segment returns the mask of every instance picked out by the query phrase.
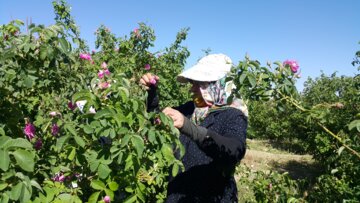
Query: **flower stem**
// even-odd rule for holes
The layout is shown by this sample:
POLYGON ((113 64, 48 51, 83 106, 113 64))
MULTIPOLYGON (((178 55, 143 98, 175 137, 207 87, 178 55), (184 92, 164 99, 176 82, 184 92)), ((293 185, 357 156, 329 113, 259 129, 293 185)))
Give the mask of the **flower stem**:
MULTIPOLYGON (((339 142, 340 142, 342 146, 343 146, 348 150, 354 155, 358 157, 360 160, 360 154, 356 151, 344 143, 341 139, 341 138, 331 131, 325 126, 320 122, 318 121, 316 121, 317 125, 319 125, 322 129, 333 137, 339 142)), ((288 96, 286 96, 280 92, 278 90, 278 92, 285 100, 289 102, 293 105, 298 109, 302 111, 303 112, 308 111, 308 110, 298 104, 298 102, 294 101, 294 99, 288 96)))

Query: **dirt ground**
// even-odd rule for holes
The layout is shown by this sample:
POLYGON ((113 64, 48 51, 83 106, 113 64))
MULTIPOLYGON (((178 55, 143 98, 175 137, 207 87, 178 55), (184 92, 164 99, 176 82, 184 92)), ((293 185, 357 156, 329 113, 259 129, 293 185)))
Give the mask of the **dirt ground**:
POLYGON ((259 170, 263 171, 268 170, 272 170, 280 172, 288 172, 291 177, 295 179, 301 179, 306 177, 311 178, 316 176, 319 170, 318 166, 313 159, 311 155, 299 155, 291 153, 286 151, 273 148, 269 141, 257 140, 247 140, 248 149, 241 163, 249 167, 253 170, 257 171, 259 170))

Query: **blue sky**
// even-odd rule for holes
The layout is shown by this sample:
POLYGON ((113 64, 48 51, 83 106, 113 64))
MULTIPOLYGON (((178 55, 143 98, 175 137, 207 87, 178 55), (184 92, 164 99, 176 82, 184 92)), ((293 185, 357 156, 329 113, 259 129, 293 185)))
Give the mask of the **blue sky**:
MULTIPOLYGON (((187 61, 186 67, 193 65, 204 54, 203 50, 212 49, 211 53, 224 53, 231 57, 235 65, 247 55, 265 65, 267 61, 283 61, 287 59, 296 59, 300 65, 302 78, 298 80, 297 89, 302 90, 303 84, 307 77, 315 78, 323 72, 328 75, 336 71, 341 75, 352 76, 358 72, 356 67, 350 65, 356 51, 360 50, 360 11, 360 0, 254 0, 250 1, 240 0, 184 0, 180 1, 162 0, 105 0, 99 1, 67 0, 68 4, 72 7, 72 15, 80 28, 82 37, 88 42, 89 46, 93 49, 95 40, 94 31, 102 24, 110 28, 117 37, 128 35, 142 21, 153 28, 157 37, 154 50, 160 50, 169 45, 175 40, 176 33, 183 28, 190 27, 188 36, 183 44, 188 48, 191 54, 187 61)), ((54 23, 54 15, 51 0, 0 0, 0 24, 8 23, 11 19, 19 19, 25 22, 27 17, 32 18, 33 23, 49 25, 54 23)))

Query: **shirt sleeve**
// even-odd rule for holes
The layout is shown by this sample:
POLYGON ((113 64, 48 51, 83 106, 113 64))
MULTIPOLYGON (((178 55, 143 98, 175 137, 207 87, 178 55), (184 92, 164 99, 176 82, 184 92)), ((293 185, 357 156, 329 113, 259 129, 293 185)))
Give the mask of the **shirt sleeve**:
POLYGON ((232 113, 223 120, 217 120, 214 122, 221 122, 220 125, 224 126, 220 132, 216 132, 212 130, 201 126, 197 126, 190 121, 185 117, 184 126, 179 130, 183 133, 190 138, 195 141, 202 151, 219 163, 224 163, 224 165, 234 165, 238 163, 243 157, 245 153, 246 149, 246 136, 247 120, 243 114, 239 113, 232 113))
POLYGON ((157 93, 157 89, 156 86, 152 85, 151 84, 149 91, 148 89, 147 106, 147 112, 159 112, 159 97, 157 93))

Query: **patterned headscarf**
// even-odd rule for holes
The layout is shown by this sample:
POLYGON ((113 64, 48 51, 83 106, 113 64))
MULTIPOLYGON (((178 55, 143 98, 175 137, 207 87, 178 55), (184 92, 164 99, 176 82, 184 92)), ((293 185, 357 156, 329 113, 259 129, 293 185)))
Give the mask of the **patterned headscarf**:
POLYGON ((200 90, 202 97, 208 106, 202 107, 195 107, 194 113, 192 115, 191 119, 194 124, 199 125, 209 113, 220 110, 223 110, 231 107, 236 108, 242 111, 247 118, 248 112, 247 107, 243 100, 238 98, 234 98, 230 104, 228 104, 228 99, 231 94, 232 89, 234 88, 234 84, 230 81, 225 83, 225 77, 215 82, 204 83, 200 86, 200 90))

